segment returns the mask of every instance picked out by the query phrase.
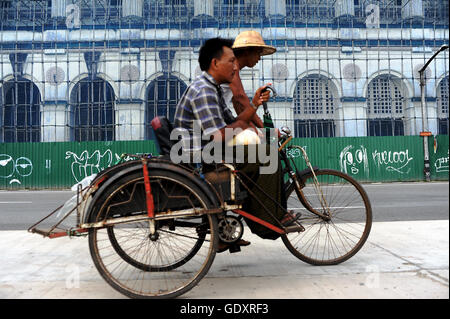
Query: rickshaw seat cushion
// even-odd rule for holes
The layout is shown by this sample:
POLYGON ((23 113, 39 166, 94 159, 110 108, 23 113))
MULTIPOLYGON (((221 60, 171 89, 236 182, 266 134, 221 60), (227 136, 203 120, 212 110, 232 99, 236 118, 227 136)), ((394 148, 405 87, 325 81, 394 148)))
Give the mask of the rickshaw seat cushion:
POLYGON ((160 152, 160 155, 169 155, 172 146, 175 142, 170 140, 170 136, 172 129, 173 131, 173 126, 171 122, 166 117, 162 116, 157 116, 151 121, 151 125, 153 129, 160 152))

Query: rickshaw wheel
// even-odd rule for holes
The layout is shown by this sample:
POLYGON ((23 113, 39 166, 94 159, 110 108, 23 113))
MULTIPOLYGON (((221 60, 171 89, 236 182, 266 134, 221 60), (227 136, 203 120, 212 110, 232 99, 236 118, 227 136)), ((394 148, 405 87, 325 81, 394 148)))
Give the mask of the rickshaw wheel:
MULTIPOLYGON (((217 216, 209 214, 192 215, 183 217, 156 220, 156 235, 150 236, 149 220, 131 222, 100 228, 91 228, 89 234, 89 246, 94 263, 101 275, 114 289, 132 298, 166 298, 175 297, 185 293, 194 287, 207 273, 214 259, 217 245, 217 216)), ((190 178, 166 170, 150 169, 149 174, 156 214, 164 212, 191 209, 199 210, 212 208, 211 202, 208 198, 190 178)), ((120 178, 106 189, 98 199, 97 211, 91 220, 100 221, 145 214, 146 210, 145 191, 143 175, 141 171, 120 178)))
POLYGON ((320 187, 316 186, 314 176, 311 172, 303 178, 304 187, 298 190, 293 182, 287 189, 288 203, 288 209, 302 214, 299 220, 305 231, 282 235, 282 240, 290 252, 299 259, 313 265, 334 265, 344 262, 353 256, 362 248, 370 233, 372 222, 372 211, 370 201, 363 187, 355 180, 342 172, 328 169, 322 169, 315 172, 320 187), (325 215, 329 218, 322 218, 317 214, 325 215))

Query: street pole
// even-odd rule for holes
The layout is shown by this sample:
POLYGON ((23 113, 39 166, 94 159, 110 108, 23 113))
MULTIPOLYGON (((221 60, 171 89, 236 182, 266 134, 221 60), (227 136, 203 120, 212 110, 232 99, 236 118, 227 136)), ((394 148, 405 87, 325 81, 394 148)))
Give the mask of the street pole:
POLYGON ((450 47, 447 45, 443 45, 425 64, 419 71, 420 79, 421 98, 422 118, 422 131, 419 135, 423 137, 424 157, 424 172, 426 181, 429 182, 430 180, 430 164, 429 157, 428 140, 428 136, 431 136, 431 132, 428 131, 427 114, 425 104, 425 89, 426 81, 425 77, 424 72, 428 66, 432 61, 440 52, 445 50, 450 47))

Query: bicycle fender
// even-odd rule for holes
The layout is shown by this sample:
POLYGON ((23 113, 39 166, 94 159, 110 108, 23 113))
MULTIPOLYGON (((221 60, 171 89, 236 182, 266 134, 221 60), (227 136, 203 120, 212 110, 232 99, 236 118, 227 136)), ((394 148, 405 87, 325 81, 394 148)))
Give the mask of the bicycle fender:
MULTIPOLYGON (((211 205, 220 206, 220 201, 218 196, 214 190, 213 192, 212 186, 204 182, 201 178, 197 176, 190 170, 182 166, 164 160, 156 159, 149 159, 147 165, 149 170, 155 169, 171 171, 172 172, 189 179, 197 186, 201 189, 211 202, 211 205)), ((135 172, 142 171, 142 161, 139 160, 128 162, 128 165, 118 165, 119 167, 108 171, 100 175, 106 177, 106 179, 102 180, 100 188, 95 193, 84 216, 83 221, 85 223, 89 223, 91 218, 92 209, 98 199, 106 189, 111 186, 114 182, 127 175, 135 172)), ((100 180, 98 177, 96 180, 100 180)))

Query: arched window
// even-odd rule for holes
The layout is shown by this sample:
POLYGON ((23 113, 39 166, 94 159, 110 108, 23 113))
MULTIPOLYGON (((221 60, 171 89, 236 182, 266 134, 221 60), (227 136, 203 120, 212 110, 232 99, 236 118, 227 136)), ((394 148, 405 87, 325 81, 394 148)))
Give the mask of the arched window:
POLYGON ((399 80, 397 77, 389 75, 380 75, 371 81, 368 86, 367 101, 368 118, 367 125, 367 136, 399 136, 404 135, 404 124, 403 120, 404 114, 404 105, 405 101, 399 80))
POLYGON ((158 77, 149 84, 147 88, 146 107, 146 120, 145 124, 146 128, 146 139, 153 139, 154 135, 150 123, 153 118, 157 116, 165 116, 172 122, 173 122, 177 104, 187 87, 185 83, 178 78, 172 75, 166 74, 158 77))
POLYGON ((109 83, 100 78, 96 77, 93 79, 85 78, 75 85, 71 93, 71 106, 72 118, 71 122, 72 126, 72 139, 75 141, 110 141, 115 139, 115 126, 114 103, 115 99, 113 90, 109 83))
POLYGON ((438 134, 448 134, 449 120, 449 78, 447 75, 439 84, 437 91, 437 95, 438 117, 438 134))
POLYGON ((335 137, 335 125, 334 121, 335 113, 335 92, 332 87, 333 86, 330 80, 322 76, 312 75, 298 81, 294 94, 294 129, 296 137, 335 137))
POLYGON ((40 108, 41 98, 40 93, 36 85, 29 80, 19 77, 6 82, 1 89, 2 96, 0 98, 0 128, 1 126, 0 139, 1 142, 39 142, 41 134, 40 119, 40 108))

